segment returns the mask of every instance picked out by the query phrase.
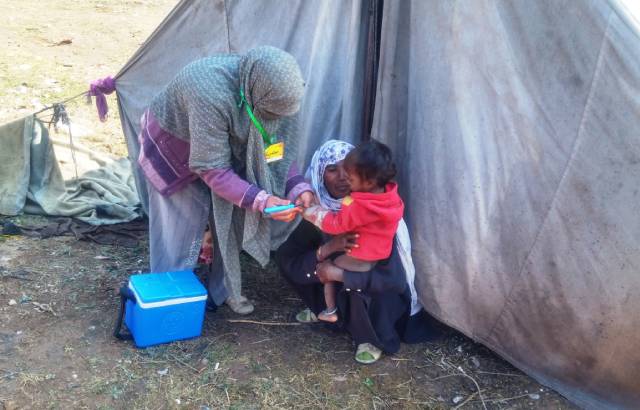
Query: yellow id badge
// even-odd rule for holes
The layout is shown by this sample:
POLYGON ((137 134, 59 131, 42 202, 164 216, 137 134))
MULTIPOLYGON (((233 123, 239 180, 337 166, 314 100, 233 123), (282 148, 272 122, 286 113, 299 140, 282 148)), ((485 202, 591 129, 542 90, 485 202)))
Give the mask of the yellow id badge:
POLYGON ((265 154, 266 162, 269 163, 281 160, 284 156, 284 142, 279 142, 274 144, 269 145, 265 150, 265 154))

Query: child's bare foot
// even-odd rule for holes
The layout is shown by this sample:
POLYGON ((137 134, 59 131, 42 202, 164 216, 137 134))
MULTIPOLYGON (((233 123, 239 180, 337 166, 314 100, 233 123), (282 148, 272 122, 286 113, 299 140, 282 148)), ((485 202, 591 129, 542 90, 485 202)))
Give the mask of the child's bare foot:
POLYGON ((332 308, 334 309, 326 309, 321 312, 317 316, 319 320, 326 322, 333 323, 337 322, 338 318, 337 311, 337 307, 332 308))

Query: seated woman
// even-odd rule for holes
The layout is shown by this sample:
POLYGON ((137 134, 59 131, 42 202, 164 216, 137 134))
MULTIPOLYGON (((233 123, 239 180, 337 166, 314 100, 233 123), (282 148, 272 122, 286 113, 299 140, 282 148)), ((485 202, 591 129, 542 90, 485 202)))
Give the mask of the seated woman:
MULTIPOLYGON (((335 256, 357 246, 357 237, 353 233, 330 237, 324 234, 309 222, 303 220, 285 243, 276 251, 276 260, 285 278, 294 288, 308 308, 299 313, 295 318, 301 322, 316 322, 318 314, 326 308, 323 284, 332 281, 338 283, 337 305, 340 319, 336 326, 349 332, 357 346, 355 360, 364 364, 376 362, 383 352, 390 354, 398 351, 401 339, 411 342, 426 340, 430 331, 428 323, 418 319, 421 315, 412 315, 421 311, 413 285, 413 268, 405 223, 401 222, 389 259, 378 262, 369 272, 353 272, 341 269, 331 263, 329 255, 335 256)), ((338 210, 341 204, 341 199, 350 193, 347 175, 342 166, 342 162, 353 146, 345 142, 330 139, 314 155, 307 176, 310 181, 320 205, 327 209, 338 210)))

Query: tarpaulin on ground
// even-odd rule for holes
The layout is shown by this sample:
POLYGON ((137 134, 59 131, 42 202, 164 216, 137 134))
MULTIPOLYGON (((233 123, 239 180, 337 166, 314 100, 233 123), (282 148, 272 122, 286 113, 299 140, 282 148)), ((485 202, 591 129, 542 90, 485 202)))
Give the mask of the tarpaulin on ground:
POLYGON ((31 115, 0 127, 0 202, 0 215, 16 215, 24 212, 32 214, 73 217, 92 225, 102 225, 129 222, 142 216, 139 199, 134 182, 130 162, 126 159, 112 161, 99 168, 90 170, 73 179, 65 181, 60 170, 48 129, 37 117, 31 115))

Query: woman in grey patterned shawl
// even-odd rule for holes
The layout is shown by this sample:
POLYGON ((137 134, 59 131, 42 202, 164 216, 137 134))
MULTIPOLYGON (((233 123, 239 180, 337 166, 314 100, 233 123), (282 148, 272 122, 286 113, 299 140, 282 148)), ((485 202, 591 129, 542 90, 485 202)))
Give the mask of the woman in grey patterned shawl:
POLYGON ((241 293, 240 251, 244 250, 264 266, 269 261, 269 253, 280 245, 299 222, 296 209, 275 214, 273 218, 264 218, 263 211, 267 207, 295 202, 307 207, 313 199, 310 187, 299 173, 295 162, 298 144, 297 115, 305 86, 299 67, 293 56, 275 47, 258 47, 243 55, 223 54, 197 60, 183 68, 159 95, 155 97, 142 119, 142 129, 139 137, 141 145, 139 163, 148 181, 150 232, 150 255, 152 272, 195 268, 204 232, 208 222, 214 237, 214 257, 208 275, 209 307, 226 302, 236 313, 247 314, 253 312, 253 306, 241 293), (283 144, 284 152, 280 159, 266 161, 264 149, 277 143, 283 144))

